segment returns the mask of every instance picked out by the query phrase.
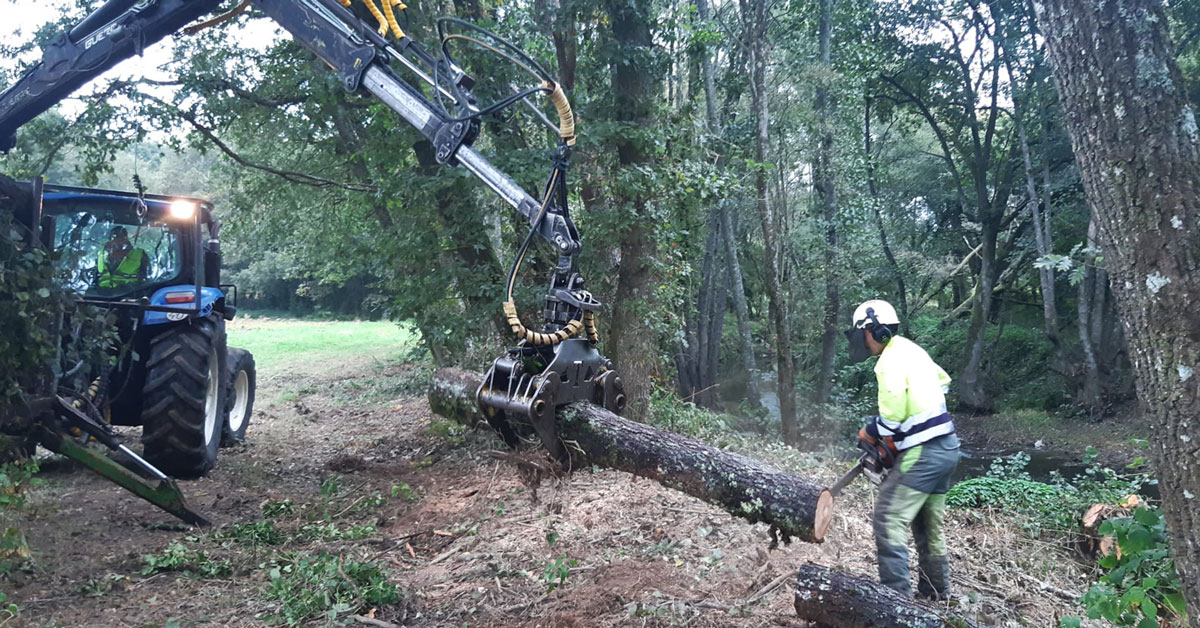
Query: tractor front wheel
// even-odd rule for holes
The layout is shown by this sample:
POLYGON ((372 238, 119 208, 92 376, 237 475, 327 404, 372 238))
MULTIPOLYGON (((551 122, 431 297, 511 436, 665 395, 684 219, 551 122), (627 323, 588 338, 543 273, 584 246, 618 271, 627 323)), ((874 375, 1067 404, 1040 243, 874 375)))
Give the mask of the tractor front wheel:
POLYGON ((182 478, 197 478, 208 472, 215 463, 225 416, 225 401, 227 374, 224 320, 215 315, 180 325, 159 335, 152 340, 143 390, 143 408, 142 413, 144 454, 147 460, 169 475, 182 478))
POLYGON ((250 352, 243 349, 230 347, 227 360, 229 383, 226 400, 227 410, 223 428, 222 446, 244 442, 246 432, 250 422, 255 397, 256 371, 254 359, 250 352))

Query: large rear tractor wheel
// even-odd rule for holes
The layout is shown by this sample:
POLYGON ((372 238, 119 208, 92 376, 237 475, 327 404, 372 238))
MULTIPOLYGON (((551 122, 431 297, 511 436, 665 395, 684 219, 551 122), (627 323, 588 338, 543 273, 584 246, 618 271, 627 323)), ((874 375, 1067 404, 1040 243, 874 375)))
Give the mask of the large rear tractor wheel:
POLYGON ((226 411, 225 395, 227 386, 226 344, 224 321, 215 315, 178 326, 152 339, 143 392, 144 401, 142 414, 144 454, 147 460, 164 472, 174 477, 195 478, 206 474, 215 463, 226 411))
POLYGON ((222 446, 226 446, 244 442, 246 432, 251 420, 256 388, 256 372, 254 358, 247 350, 236 348, 229 348, 227 362, 229 381, 226 399, 227 410, 223 427, 222 446))

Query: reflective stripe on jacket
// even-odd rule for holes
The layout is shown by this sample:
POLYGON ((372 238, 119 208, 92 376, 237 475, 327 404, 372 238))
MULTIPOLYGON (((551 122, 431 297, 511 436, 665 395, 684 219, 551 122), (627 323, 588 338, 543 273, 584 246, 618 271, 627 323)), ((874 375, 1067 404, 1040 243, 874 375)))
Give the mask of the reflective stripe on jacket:
POLYGON ((885 346, 874 368, 878 384, 879 432, 881 436, 893 436, 898 450, 904 450, 955 431, 954 424, 947 411, 945 396, 951 379, 943 369, 935 363, 921 347, 906 338, 895 336, 885 346))
POLYGON ((100 250, 97 260, 98 283, 99 287, 114 287, 140 281, 140 271, 145 255, 145 251, 139 248, 133 248, 114 269, 109 265, 109 257, 104 249, 100 250))

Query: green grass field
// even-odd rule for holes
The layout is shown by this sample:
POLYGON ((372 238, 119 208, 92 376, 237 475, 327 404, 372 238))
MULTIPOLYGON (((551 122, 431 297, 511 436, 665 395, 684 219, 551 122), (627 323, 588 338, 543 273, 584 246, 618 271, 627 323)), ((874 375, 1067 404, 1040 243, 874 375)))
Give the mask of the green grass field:
POLYGON ((227 327, 229 345, 249 350, 254 356, 260 377, 290 374, 310 374, 375 362, 387 362, 402 359, 418 346, 419 336, 411 327, 390 322, 334 321, 309 321, 282 319, 249 318, 232 321, 227 327))

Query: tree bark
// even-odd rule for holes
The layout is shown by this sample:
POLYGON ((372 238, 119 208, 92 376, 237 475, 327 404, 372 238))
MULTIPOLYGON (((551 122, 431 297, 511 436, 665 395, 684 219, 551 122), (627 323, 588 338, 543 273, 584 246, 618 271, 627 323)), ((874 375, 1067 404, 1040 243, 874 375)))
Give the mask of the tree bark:
POLYGON ((742 346, 743 365, 747 374, 747 391, 748 401, 756 407, 760 402, 756 374, 757 369, 752 336, 750 329, 750 318, 741 265, 738 259, 737 243, 732 218, 732 211, 727 203, 721 202, 720 207, 721 229, 726 252, 727 270, 730 287, 729 291, 734 307, 737 320, 739 340, 742 346))
MULTIPOLYGON (((725 199, 717 200, 716 210, 725 257, 728 280, 728 291, 737 318, 739 339, 741 344, 743 366, 747 373, 747 395, 754 406, 759 404, 757 385, 755 377, 756 363, 752 336, 750 330, 748 306, 731 213, 732 209, 725 199)), ((701 51, 701 70, 704 89, 706 119, 708 132, 715 138, 721 134, 720 114, 716 100, 715 71, 711 53, 706 49, 701 51)), ((696 4, 698 17, 704 28, 709 18, 709 9, 707 0, 697 0, 696 4)), ((726 151, 718 149, 720 153, 717 167, 723 167, 726 157, 726 151)), ((726 108, 731 105, 727 100, 726 108)))
MULTIPOLYGON (((627 412, 634 417, 642 416, 651 387, 651 375, 655 370, 656 353, 654 349, 653 334, 645 320, 646 301, 652 298, 654 275, 651 265, 657 248, 647 220, 640 220, 646 213, 646 198, 635 191, 631 196, 623 195, 614 199, 616 205, 623 205, 634 220, 620 234, 620 256, 611 326, 605 348, 622 376, 628 401, 627 412)), ((652 121, 652 102, 656 95, 657 80, 652 55, 653 38, 649 5, 631 0, 606 0, 602 5, 608 15, 613 41, 622 54, 613 57, 611 79, 615 103, 615 121, 630 125, 631 129, 648 127, 652 121)), ((635 167, 650 160, 637 133, 626 133, 616 143, 617 162, 620 168, 635 167)))
POLYGON ((814 623, 817 628, 973 628, 977 624, 964 618, 947 614, 919 603, 873 581, 811 563, 807 563, 798 570, 794 604, 798 617, 814 623))
MULTIPOLYGON (((832 80, 831 47, 832 0, 820 0, 819 31, 819 53, 821 72, 815 93, 815 110, 818 121, 819 138, 814 183, 821 198, 822 214, 825 232, 824 268, 825 288, 821 362, 816 390, 818 403, 828 403, 832 394, 837 345, 839 334, 838 315, 840 308, 840 294, 838 257, 839 239, 836 222, 837 206, 833 158, 834 135, 832 122, 834 105, 829 91, 832 80)), ((807 433, 814 426, 806 426, 807 433)))
POLYGON ((769 161, 769 118, 767 72, 768 63, 766 42, 768 15, 765 0, 740 0, 744 25, 744 40, 750 51, 752 107, 756 123, 755 152, 755 180, 756 202, 761 224, 764 246, 764 272, 770 318, 775 337, 775 350, 782 437, 787 444, 799 444, 799 434, 796 417, 795 379, 787 301, 782 286, 782 248, 778 238, 777 218, 769 200, 766 166, 769 161))
MULTIPOLYGON (((622 418, 598 406, 582 402, 559 408, 556 427, 560 438, 567 443, 573 469, 597 465, 652 479, 666 486, 720 507, 729 513, 753 523, 766 522, 787 542, 792 537, 808 542, 821 543, 832 517, 833 498, 827 489, 817 483, 780 471, 748 457, 711 447, 693 439, 622 418)), ((483 375, 459 369, 441 369, 434 374, 429 391, 431 411, 457 422, 472 425, 487 422, 476 404, 475 395, 483 375)))
POLYGON ((1200 482, 1200 447, 1193 424, 1200 412, 1200 394, 1194 370, 1200 367, 1200 312, 1195 305, 1200 288, 1200 150, 1197 123, 1169 40, 1167 13, 1159 0, 1126 0, 1122 2, 1039 0, 1036 6, 1079 169, 1097 226, 1116 301, 1124 322, 1139 398, 1152 435, 1153 451, 1175 562, 1191 612, 1188 625, 1200 628, 1200 508, 1196 508, 1200 482))
MULTIPOLYGON (((1094 297, 1097 291, 1096 286, 1100 278, 1095 268, 1096 256, 1088 253, 1082 262, 1085 264, 1084 277, 1078 288, 1077 306, 1079 333, 1084 361, 1083 380, 1080 387, 1082 392, 1076 401, 1094 413, 1102 406, 1099 366, 1091 332, 1092 327, 1091 318, 1102 316, 1102 311, 1098 311, 1093 307, 1094 297)), ((1096 235, 1096 224, 1094 220, 1089 223, 1088 234, 1088 247, 1094 246, 1096 235)))

